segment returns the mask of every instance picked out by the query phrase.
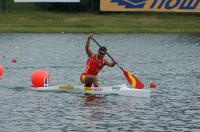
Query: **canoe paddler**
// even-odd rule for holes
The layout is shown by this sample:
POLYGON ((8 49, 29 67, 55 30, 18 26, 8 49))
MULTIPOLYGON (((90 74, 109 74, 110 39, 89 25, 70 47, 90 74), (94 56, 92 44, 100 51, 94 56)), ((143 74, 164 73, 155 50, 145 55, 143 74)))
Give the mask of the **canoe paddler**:
POLYGON ((86 52, 88 56, 86 64, 86 68, 84 72, 81 74, 80 78, 81 82, 86 86, 84 87, 91 87, 93 85, 95 87, 99 87, 97 76, 97 75, 105 65, 110 67, 114 67, 117 62, 115 60, 111 61, 106 60, 104 57, 107 51, 106 47, 103 47, 103 46, 99 48, 98 53, 93 53, 91 49, 90 48, 90 41, 93 37, 93 35, 94 34, 90 33, 88 34, 88 38, 85 46, 86 52))

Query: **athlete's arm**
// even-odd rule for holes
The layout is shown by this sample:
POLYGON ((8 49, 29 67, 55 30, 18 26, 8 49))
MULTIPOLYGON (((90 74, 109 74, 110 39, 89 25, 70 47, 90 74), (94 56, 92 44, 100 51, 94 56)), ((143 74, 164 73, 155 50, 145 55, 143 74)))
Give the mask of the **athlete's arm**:
POLYGON ((92 50, 90 48, 90 41, 93 36, 92 32, 91 34, 90 32, 88 35, 88 38, 85 46, 86 52, 89 57, 91 57, 93 54, 92 50))
POLYGON ((117 65, 117 62, 115 60, 111 62, 105 59, 104 60, 104 64, 110 67, 114 67, 116 63, 117 65))

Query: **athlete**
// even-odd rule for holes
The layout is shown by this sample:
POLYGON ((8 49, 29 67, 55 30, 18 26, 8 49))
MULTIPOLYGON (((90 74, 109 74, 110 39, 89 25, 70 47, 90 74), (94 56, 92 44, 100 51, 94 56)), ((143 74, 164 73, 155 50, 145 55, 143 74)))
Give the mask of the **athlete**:
POLYGON ((86 86, 84 87, 91 87, 93 85, 95 87, 99 87, 97 76, 97 75, 105 65, 110 67, 114 67, 117 62, 115 60, 111 61, 111 62, 105 59, 104 57, 107 51, 106 47, 103 47, 103 46, 99 48, 98 53, 93 53, 91 49, 90 48, 90 41, 93 37, 93 35, 94 34, 90 33, 88 34, 88 38, 85 46, 86 52, 88 56, 87 62, 86 63, 86 67, 85 71, 81 74, 80 78, 81 82, 86 86))

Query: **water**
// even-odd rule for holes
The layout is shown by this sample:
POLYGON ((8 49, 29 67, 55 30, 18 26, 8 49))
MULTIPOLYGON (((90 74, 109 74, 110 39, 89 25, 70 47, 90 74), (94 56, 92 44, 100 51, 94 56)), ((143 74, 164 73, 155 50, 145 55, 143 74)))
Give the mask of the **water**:
MULTIPOLYGON (((0 132, 33 132, 37 131, 44 132, 58 132, 77 131, 90 132, 95 131, 99 132, 110 131, 132 131, 136 132, 147 131, 192 131, 196 132, 200 131, 200 62, 199 58, 200 54, 200 36, 196 35, 154 34, 124 34, 112 35, 104 34, 95 36, 99 43, 107 47, 109 53, 118 61, 120 65, 133 73, 143 81, 146 87, 152 82, 157 82, 157 89, 152 90, 151 98, 139 98, 111 95, 103 96, 96 96, 78 95, 62 93, 39 93, 30 90, 31 84, 30 76, 32 72, 40 68, 47 71, 51 77, 50 85, 60 84, 81 85, 79 78, 81 72, 83 72, 86 58, 84 47, 87 36, 86 34, 0 34, 0 55, 5 55, 6 58, 0 60, 0 64, 4 67, 4 72, 2 80, 0 80, 0 132), (11 63, 12 58, 17 58, 17 63, 11 63)), ((99 75, 99 83, 104 86, 126 83, 122 73, 117 67, 113 68, 105 67, 99 75)), ((91 43, 91 48, 96 52, 98 48, 95 43, 91 43)))

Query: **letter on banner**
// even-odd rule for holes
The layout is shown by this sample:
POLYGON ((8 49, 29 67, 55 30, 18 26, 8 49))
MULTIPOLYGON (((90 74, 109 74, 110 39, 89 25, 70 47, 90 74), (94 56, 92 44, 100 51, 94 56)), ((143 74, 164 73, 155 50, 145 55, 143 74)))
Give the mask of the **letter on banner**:
POLYGON ((199 12, 200 14, 200 0, 101 0, 100 7, 101 5, 100 10, 103 11, 140 11, 161 12, 199 12))

